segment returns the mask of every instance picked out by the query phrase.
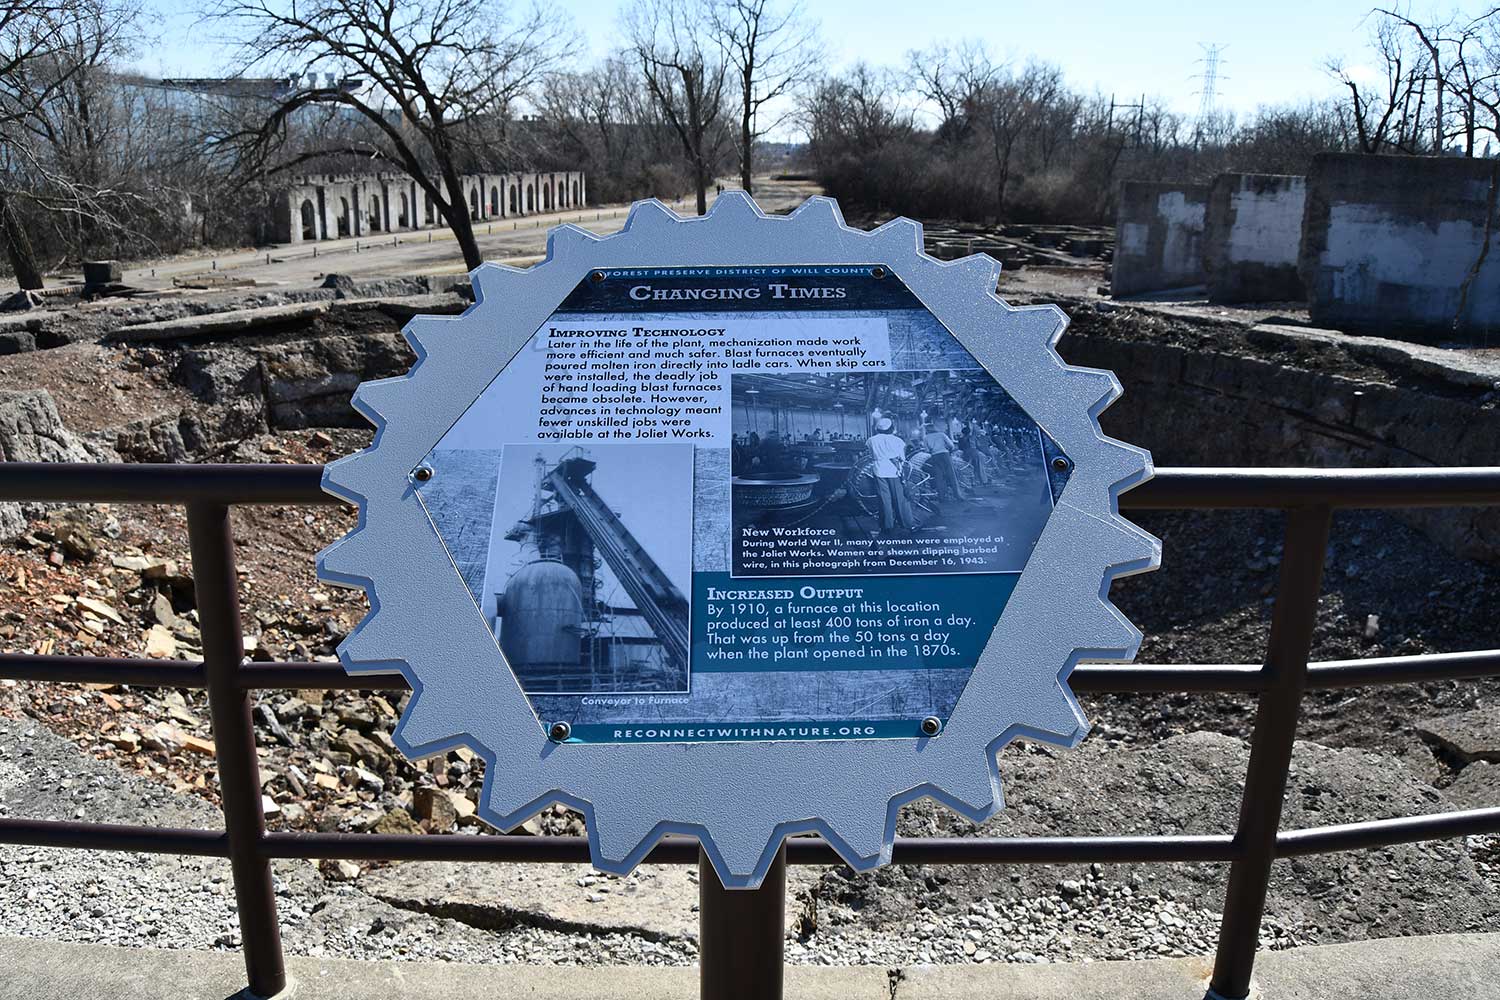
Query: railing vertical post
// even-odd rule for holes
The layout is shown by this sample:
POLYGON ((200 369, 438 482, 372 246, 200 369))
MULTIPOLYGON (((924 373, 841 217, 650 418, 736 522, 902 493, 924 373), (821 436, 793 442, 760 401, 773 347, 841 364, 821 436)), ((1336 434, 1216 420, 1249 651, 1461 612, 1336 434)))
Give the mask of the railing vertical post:
POLYGON ((285 990, 286 980, 270 864, 260 850, 265 833, 258 764, 249 696, 235 681, 244 657, 229 509, 220 503, 189 503, 187 513, 195 593, 203 643, 203 655, 227 837, 250 993, 268 998, 285 990))
POLYGON ((786 849, 783 843, 758 890, 732 890, 724 888, 705 853, 699 850, 699 955, 701 1000, 781 1000, 783 988, 786 874, 786 849))
POLYGON ((1248 996, 1279 827, 1315 623, 1331 516, 1330 508, 1320 506, 1288 509, 1283 556, 1266 661, 1270 684, 1260 696, 1235 841, 1240 853, 1231 868, 1209 997, 1213 1000, 1239 1000, 1248 996))

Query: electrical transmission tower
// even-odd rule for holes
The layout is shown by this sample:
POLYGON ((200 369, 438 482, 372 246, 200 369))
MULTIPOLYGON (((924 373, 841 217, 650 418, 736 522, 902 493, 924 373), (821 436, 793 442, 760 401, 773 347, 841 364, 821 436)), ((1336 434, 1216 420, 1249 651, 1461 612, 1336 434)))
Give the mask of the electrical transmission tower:
POLYGON ((1195 129, 1195 141, 1201 141, 1205 129, 1211 126, 1215 111, 1218 84, 1222 78, 1219 73, 1220 65, 1220 55, 1228 46, 1215 43, 1199 43, 1204 52, 1204 58, 1199 61, 1204 68, 1197 78, 1201 81, 1200 88, 1196 93, 1200 100, 1195 129))

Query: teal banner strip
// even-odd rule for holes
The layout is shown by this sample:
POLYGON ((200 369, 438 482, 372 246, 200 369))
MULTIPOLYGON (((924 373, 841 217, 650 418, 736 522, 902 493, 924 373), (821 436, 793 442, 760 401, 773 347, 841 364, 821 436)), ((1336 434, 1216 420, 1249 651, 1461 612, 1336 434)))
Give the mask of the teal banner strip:
POLYGON ((919 719, 905 720, 857 721, 778 721, 731 723, 647 723, 586 724, 573 726, 568 742, 575 743, 707 742, 784 741, 865 738, 913 738, 922 736, 919 719))

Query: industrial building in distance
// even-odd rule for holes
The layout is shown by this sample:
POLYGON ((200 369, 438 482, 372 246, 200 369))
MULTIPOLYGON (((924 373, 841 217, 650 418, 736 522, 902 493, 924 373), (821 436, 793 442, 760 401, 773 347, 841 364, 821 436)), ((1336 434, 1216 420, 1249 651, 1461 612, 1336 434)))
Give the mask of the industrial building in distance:
MULTIPOLYGON (((273 198, 270 238, 277 242, 290 243, 446 228, 447 224, 431 198, 410 175, 398 171, 355 174, 310 174, 296 177, 273 198)), ((472 222, 488 222, 585 207, 587 197, 586 178, 581 171, 464 174, 461 178, 472 222)))

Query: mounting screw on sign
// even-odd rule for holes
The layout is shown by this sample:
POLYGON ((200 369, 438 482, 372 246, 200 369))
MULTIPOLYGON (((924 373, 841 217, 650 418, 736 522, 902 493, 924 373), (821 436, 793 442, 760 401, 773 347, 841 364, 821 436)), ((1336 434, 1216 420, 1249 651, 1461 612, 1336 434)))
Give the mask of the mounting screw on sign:
POLYGON ((426 482, 432 479, 434 473, 431 467, 426 465, 420 465, 414 469, 411 475, 413 479, 419 482, 426 482))
POLYGON ((1059 472, 1065 472, 1071 467, 1068 459, 1059 455, 1052 460, 1052 467, 1059 472))
POLYGON ((921 732, 925 735, 930 737, 938 735, 942 729, 942 721, 936 717, 928 717, 923 719, 920 725, 921 732))
POLYGON ((567 741, 571 734, 571 725, 565 721, 559 721, 551 724, 549 728, 549 737, 552 741, 560 743, 567 741))

